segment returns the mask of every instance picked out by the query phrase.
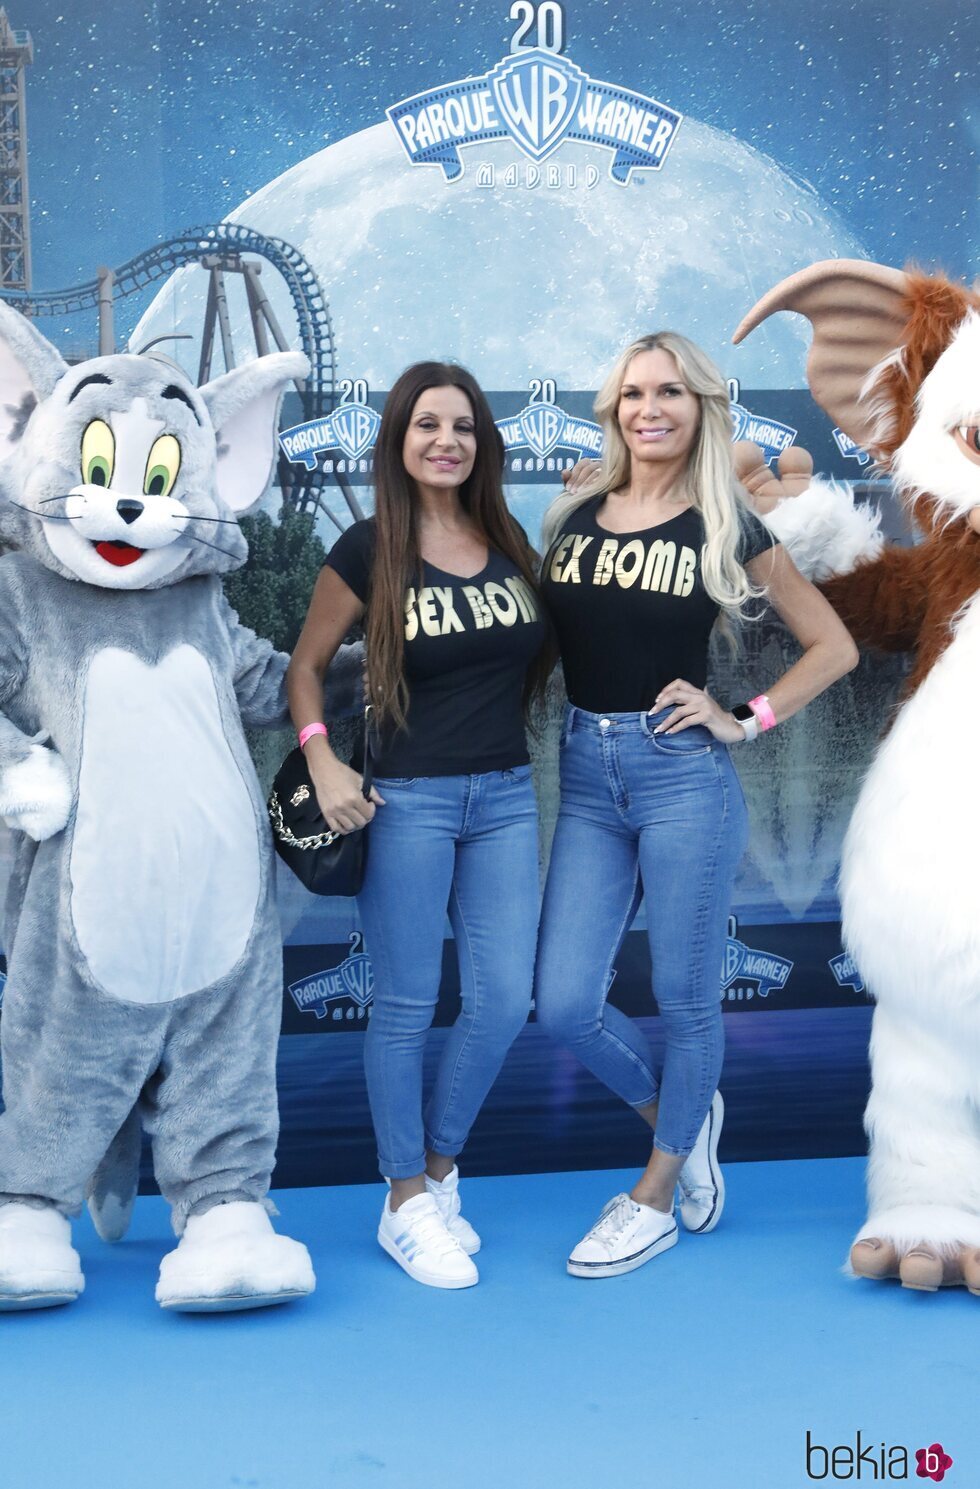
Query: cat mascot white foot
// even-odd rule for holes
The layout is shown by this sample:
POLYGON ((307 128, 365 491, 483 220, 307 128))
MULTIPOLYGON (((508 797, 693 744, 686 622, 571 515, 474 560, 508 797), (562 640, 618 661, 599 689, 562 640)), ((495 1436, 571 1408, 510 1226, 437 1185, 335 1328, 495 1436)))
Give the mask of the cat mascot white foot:
POLYGON ((980 797, 976 784, 980 733, 980 294, 946 280, 858 261, 829 261, 800 272, 770 291, 740 324, 736 342, 777 310, 807 315, 815 331, 807 372, 813 396, 839 427, 888 470, 921 535, 915 546, 884 544, 874 519, 842 488, 815 482, 804 494, 782 502, 766 518, 805 572, 816 578, 860 644, 914 655, 905 695, 864 782, 844 843, 840 889, 844 938, 876 1003, 871 1044, 872 1088, 867 1110, 869 1215, 850 1252, 854 1273, 924 1290, 961 1284, 980 1297, 980 797))
MULTIPOLYGON (((274 466, 276 421, 284 387, 307 371, 305 357, 291 353, 263 357, 198 389, 168 360, 150 355, 116 354, 70 367, 22 315, 0 304, 0 522, 11 551, 0 558, 0 812, 19 839, 3 921, 8 973, 0 1022, 4 1111, 0 1117, 0 1311, 71 1302, 85 1286, 69 1225, 111 1149, 118 1160, 100 1185, 100 1229, 113 1236, 125 1229, 141 1122, 152 1138, 155 1173, 181 1240, 162 1263, 156 1297, 163 1307, 192 1311, 256 1307, 310 1293, 315 1279, 305 1246, 273 1231, 267 1197, 278 1132, 275 1066, 281 1010, 282 966, 269 824, 242 728, 283 723, 285 657, 241 625, 224 597, 219 575, 242 565, 248 553, 236 516, 265 494, 274 466)), ((357 657, 339 662, 353 708, 357 657)))

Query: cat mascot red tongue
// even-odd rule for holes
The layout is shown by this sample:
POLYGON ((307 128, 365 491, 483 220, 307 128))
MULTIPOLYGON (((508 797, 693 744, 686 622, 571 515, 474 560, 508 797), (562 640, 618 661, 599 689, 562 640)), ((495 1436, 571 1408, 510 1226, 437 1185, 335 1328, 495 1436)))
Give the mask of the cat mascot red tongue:
POLYGON ((843 488, 818 484, 778 505, 767 519, 803 569, 817 580, 861 645, 914 654, 904 698, 865 779, 844 843, 840 887, 844 938, 876 1003, 871 1040, 872 1088, 867 1110, 869 1215, 851 1250, 851 1267, 864 1278, 900 1278, 905 1286, 926 1290, 961 1284, 980 1297, 980 794, 975 787, 980 709, 980 295, 949 280, 858 261, 827 261, 794 275, 769 292, 739 325, 738 342, 777 310, 807 315, 815 331, 807 373, 813 397, 836 423, 889 473, 919 532, 915 547, 884 544, 876 525, 843 488))

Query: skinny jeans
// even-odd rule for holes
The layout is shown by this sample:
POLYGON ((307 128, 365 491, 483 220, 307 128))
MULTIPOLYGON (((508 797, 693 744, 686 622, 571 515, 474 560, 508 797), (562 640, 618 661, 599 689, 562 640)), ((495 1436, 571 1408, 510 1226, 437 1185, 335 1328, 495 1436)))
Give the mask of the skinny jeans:
POLYGON ((666 737, 652 732, 670 713, 591 713, 569 705, 563 729, 560 766, 561 799, 542 911, 536 977, 537 1022, 623 1100, 637 1109, 659 1101, 654 1146, 669 1154, 686 1155, 692 1150, 720 1077, 724 1041, 720 999, 720 976, 735 873, 747 843, 747 813, 740 785, 726 747, 699 725, 666 737), (664 1057, 659 1069, 648 1039, 633 1021, 607 1001, 617 955, 638 908, 644 897, 655 994, 664 1034, 664 1057))
POLYGON ((387 1178, 409 1178, 424 1172, 426 1151, 457 1156, 511 1045, 528 1017, 532 990, 538 907, 538 818, 529 764, 507 770, 459 776, 375 779, 384 801, 371 823, 365 877, 358 904, 375 978, 373 1009, 365 1040, 365 1068, 380 1171, 387 1178), (438 1000, 448 910, 459 964, 461 1011, 446 1040, 423 1116, 423 1053, 438 1000))

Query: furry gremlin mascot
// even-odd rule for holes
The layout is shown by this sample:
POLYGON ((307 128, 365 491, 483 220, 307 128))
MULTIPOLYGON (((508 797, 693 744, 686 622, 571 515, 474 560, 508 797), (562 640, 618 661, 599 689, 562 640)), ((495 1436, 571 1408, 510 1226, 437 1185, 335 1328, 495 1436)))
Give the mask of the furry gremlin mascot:
MULTIPOLYGON (((307 1294, 315 1283, 306 1247, 272 1231, 267 1198, 278 1130, 275 1067, 281 1009, 282 967, 269 825, 242 728, 283 723, 285 658, 240 625, 224 597, 219 575, 242 565, 248 552, 235 516, 263 496, 273 470, 276 416, 285 386, 306 371, 306 358, 292 353, 263 357, 198 389, 166 360, 124 353, 69 366, 21 314, 0 304, 0 475, 4 537, 18 549, 0 558, 0 812, 20 838, 4 917, 8 975, 1 1018, 4 1114, 0 1115, 0 1310, 71 1302, 85 1286, 68 1224, 118 1134, 131 1173, 139 1150, 136 1108, 152 1138, 155 1171, 181 1240, 162 1263, 156 1299, 165 1307, 188 1310, 246 1308, 307 1294)), ((101 1193, 106 1232, 121 1234, 126 1217, 111 1215, 111 1181, 101 1193)), ((134 1185, 124 1177, 118 1203, 125 1210, 134 1185)))
POLYGON ((948 280, 857 261, 829 261, 795 274, 766 295, 739 326, 736 342, 779 309, 806 314, 815 330, 807 371, 813 396, 834 421, 888 471, 922 535, 916 547, 884 545, 873 514, 855 506, 846 488, 815 482, 804 495, 782 502, 767 519, 800 565, 818 581, 860 644, 915 654, 904 698, 863 785, 844 843, 840 886, 844 937, 876 1002, 871 1045, 872 1089, 867 1110, 869 1215, 851 1250, 851 1267, 863 1278, 899 1277, 905 1286, 925 1290, 961 1283, 980 1296, 980 807, 976 763, 980 724, 980 295, 948 280))

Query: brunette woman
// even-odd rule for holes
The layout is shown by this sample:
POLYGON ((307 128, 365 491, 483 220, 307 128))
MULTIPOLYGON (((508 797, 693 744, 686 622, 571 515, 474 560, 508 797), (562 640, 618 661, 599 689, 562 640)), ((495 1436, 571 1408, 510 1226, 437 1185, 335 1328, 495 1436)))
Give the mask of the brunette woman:
POLYGON ((747 839, 746 808, 728 750, 790 716, 857 663, 857 651, 831 607, 799 573, 746 503, 733 475, 728 391, 719 370, 691 341, 665 331, 634 342, 619 357, 595 402, 605 435, 603 461, 577 493, 561 495, 546 515, 542 591, 557 631, 570 701, 561 749, 561 802, 543 907, 537 975, 537 1019, 636 1112, 654 1132, 651 1159, 629 1194, 615 1195, 568 1259, 570 1273, 590 1279, 631 1271, 677 1242, 673 1197, 679 1182, 682 1221, 688 1230, 707 1232, 719 1219, 724 1193, 716 1151, 723 1107, 716 1089, 724 1051, 719 981, 734 876, 747 839), (705 690, 709 633, 717 620, 751 616, 765 597, 804 648, 801 658, 763 694, 729 711, 705 690), (615 959, 643 896, 655 990, 666 1046, 659 1064, 643 1032, 607 1001, 615 959))
POLYGON ((290 707, 298 731, 322 723, 322 676, 348 630, 365 616, 369 696, 381 731, 372 799, 362 798, 359 775, 335 757, 321 726, 304 747, 321 808, 329 826, 344 833, 370 826, 366 876, 358 903, 375 975, 374 1007, 365 1040, 366 1073, 381 1172, 390 1184, 378 1230, 379 1243, 410 1276, 433 1287, 460 1288, 476 1284, 479 1237, 460 1213, 456 1158, 530 1006, 538 905, 537 818, 522 705, 543 669, 545 626, 536 592, 534 556, 502 493, 503 446, 486 399, 470 373, 452 364, 424 362, 404 371, 387 398, 374 457, 376 504, 374 518, 353 524, 337 541, 321 572, 289 673, 290 707), (423 1115, 423 1052, 438 999, 447 911, 454 931, 463 1007, 445 1041, 423 1115))

